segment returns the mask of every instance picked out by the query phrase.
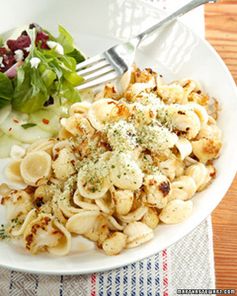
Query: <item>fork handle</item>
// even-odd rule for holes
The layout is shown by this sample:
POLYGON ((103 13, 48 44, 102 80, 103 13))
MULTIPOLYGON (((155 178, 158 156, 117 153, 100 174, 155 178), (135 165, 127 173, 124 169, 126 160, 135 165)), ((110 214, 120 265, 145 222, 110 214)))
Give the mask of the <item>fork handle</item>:
POLYGON ((195 8, 203 4, 208 3, 214 3, 218 1, 219 0, 192 0, 192 1, 188 3, 173 13, 163 19, 156 24, 146 30, 135 37, 136 41, 137 39, 138 44, 150 34, 159 28, 163 26, 168 24, 174 20, 190 11, 195 8))

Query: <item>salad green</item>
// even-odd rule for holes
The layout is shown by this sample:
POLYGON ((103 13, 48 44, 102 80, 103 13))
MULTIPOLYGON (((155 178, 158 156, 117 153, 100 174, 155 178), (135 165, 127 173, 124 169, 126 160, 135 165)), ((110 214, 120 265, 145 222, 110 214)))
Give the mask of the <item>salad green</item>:
MULTIPOLYGON (((59 25, 59 36, 55 37, 45 30, 35 25, 18 38, 17 42, 27 44, 26 37, 30 38, 30 48, 29 53, 26 53, 26 48, 21 48, 26 56, 20 65, 14 64, 16 71, 16 76, 12 78, 7 76, 8 69, 7 73, 0 72, 0 108, 11 102, 13 109, 21 112, 30 113, 37 111, 43 108, 45 103, 52 97, 56 100, 65 101, 72 103, 80 100, 80 95, 76 88, 83 80, 76 72, 76 64, 84 60, 84 57, 75 46, 72 37, 66 29, 59 25), (33 64, 33 61, 37 61, 37 64, 33 64), (61 52, 57 49, 61 47, 61 52), (51 48, 47 45, 50 44, 51 48)), ((13 48, 13 52, 16 52, 16 45, 11 41, 7 43, 13 48)))

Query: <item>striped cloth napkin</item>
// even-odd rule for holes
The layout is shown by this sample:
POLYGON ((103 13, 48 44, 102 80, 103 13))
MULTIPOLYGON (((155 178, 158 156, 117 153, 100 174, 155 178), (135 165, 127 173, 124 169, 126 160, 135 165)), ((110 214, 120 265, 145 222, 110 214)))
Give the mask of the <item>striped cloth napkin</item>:
POLYGON ((193 231, 180 241, 168 248, 153 256, 141 261, 110 271, 86 275, 68 276, 52 276, 21 273, 0 268, 0 295, 5 296, 98 296, 173 296, 177 295, 177 289, 206 289, 215 288, 211 221, 209 217, 193 231))
MULTIPOLYGON (((123 267, 115 270, 87 275, 68 276, 53 276, 21 273, 0 268, 0 296, 68 296, 154 296, 173 296, 177 295, 177 289, 210 289, 215 287, 215 283, 213 253, 211 220, 208 218, 191 233, 175 244, 155 255, 146 259, 123 267)), ((204 36, 203 8, 199 8, 183 18, 183 21, 190 26, 201 36, 204 36)), ((185 0, 143 0, 152 3, 161 9, 172 10, 188 1, 185 0)))

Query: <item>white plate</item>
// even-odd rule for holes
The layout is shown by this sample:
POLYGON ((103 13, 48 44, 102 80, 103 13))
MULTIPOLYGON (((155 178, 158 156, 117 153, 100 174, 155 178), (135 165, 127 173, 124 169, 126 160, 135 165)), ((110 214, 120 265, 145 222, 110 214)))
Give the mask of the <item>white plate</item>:
MULTIPOLYGON (((154 68, 164 75, 165 80, 178 79, 189 77, 200 81, 204 89, 211 95, 217 98, 221 104, 221 110, 219 123, 224 135, 224 146, 220 158, 216 161, 217 177, 209 188, 195 197, 193 215, 183 223, 171 226, 163 225, 158 226, 153 240, 143 246, 125 251, 120 255, 113 257, 108 257, 101 252, 88 245, 88 250, 74 253, 62 258, 55 257, 45 254, 32 256, 20 248, 0 242, 0 265, 9 268, 22 271, 53 274, 81 274, 101 271, 118 267, 144 258, 158 252, 177 241, 197 226, 204 218, 208 216, 221 200, 230 185, 235 174, 237 163, 237 139, 236 135, 237 125, 236 113, 237 109, 237 96, 235 83, 223 62, 210 45, 196 36, 181 23, 176 23, 160 32, 158 37, 152 43, 144 45, 138 52, 136 61, 139 66, 145 66, 154 68)), ((90 56, 100 52, 120 40, 126 39, 152 24, 161 16, 159 11, 141 1, 127 0, 102 0, 98 1, 88 0, 72 0, 68 1, 58 0, 39 0, 35 1, 27 0, 21 1, 14 0, 5 2, 4 11, 1 15, 1 30, 4 31, 16 26, 34 21, 55 32, 58 24, 62 24, 72 32, 80 48, 90 56)), ((86 244, 80 244, 80 249, 84 248, 86 244)), ((3 218, 3 209, 0 214, 3 218)))

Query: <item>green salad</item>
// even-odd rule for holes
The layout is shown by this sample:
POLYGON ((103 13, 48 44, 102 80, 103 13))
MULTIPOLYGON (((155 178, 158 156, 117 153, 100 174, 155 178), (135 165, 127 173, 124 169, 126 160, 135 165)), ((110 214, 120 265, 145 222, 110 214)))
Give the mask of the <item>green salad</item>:
MULTIPOLYGON (((76 65, 86 59, 84 55, 76 48, 72 37, 66 29, 61 26, 57 27, 59 32, 58 37, 53 36, 51 33, 36 24, 31 24, 15 39, 4 40, 0 37, 0 145, 7 147, 19 142, 30 143, 39 138, 49 137, 55 135, 58 130, 60 117, 65 116, 67 112, 67 107, 75 102, 80 101, 81 97, 79 91, 75 88, 83 82, 83 78, 78 75, 76 71, 76 65)), ((0 157, 7 157, 9 152, 8 149, 0 148, 0 157)))

